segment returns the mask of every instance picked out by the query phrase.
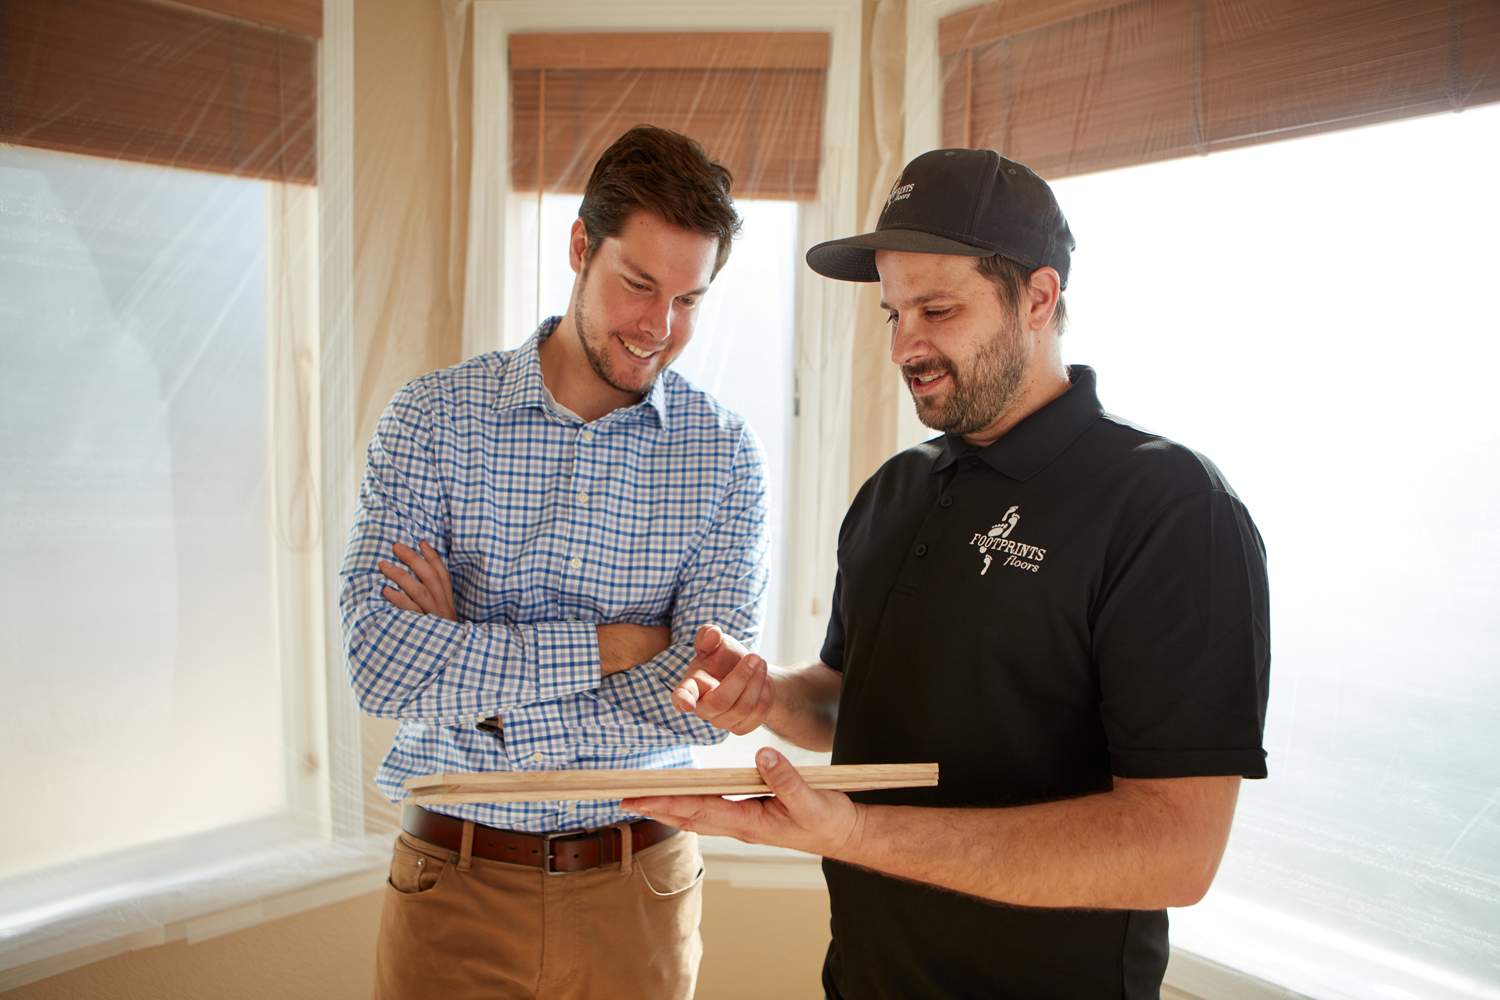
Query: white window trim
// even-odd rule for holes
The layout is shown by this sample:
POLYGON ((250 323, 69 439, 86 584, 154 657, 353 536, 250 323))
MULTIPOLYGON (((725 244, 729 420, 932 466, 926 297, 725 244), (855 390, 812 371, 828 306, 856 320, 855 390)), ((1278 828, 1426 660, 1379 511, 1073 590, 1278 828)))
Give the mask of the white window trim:
MULTIPOLYGON (((296 348, 297 391, 322 420, 306 462, 321 473, 321 545, 312 553, 276 552, 277 647, 285 667, 287 727, 299 750, 289 764, 288 800, 300 821, 272 821, 241 850, 215 856, 216 830, 148 850, 171 849, 188 863, 178 880, 92 892, 88 875, 78 872, 78 893, 0 939, 0 993, 112 956, 175 940, 198 941, 377 890, 384 882, 389 855, 388 836, 367 837, 364 828, 359 711, 344 674, 337 601, 337 574, 353 513, 361 447, 355 439, 352 304, 353 281, 353 0, 324 0, 324 30, 319 61, 319 176, 317 217, 296 190, 271 189, 272 206, 288 203, 302 238, 316 225, 320 260, 318 288, 283 289, 282 313, 271 317, 269 334, 296 348), (145 916, 123 935, 110 913, 120 905, 145 916), (320 330, 321 344, 309 340, 310 330, 320 330)), ((95 879, 104 881, 112 863, 96 865, 95 879)))
MULTIPOLYGON (((508 260, 536 252, 521 239, 519 201, 510 184, 508 35, 520 31, 704 31, 749 30, 827 31, 831 35, 818 201, 799 203, 799 254, 816 243, 855 233, 861 28, 861 0, 767 0, 753 4, 735 0, 664 0, 626 4, 593 0, 476 0, 475 9, 473 156, 464 338, 465 357, 518 344, 532 329, 533 292, 520 286, 521 268, 505 266, 508 260)), ((785 551, 792 554, 783 573, 782 650, 767 652, 785 659, 815 657, 824 637, 835 568, 837 532, 847 506, 850 371, 855 286, 814 278, 798 269, 795 371, 796 396, 785 551)))

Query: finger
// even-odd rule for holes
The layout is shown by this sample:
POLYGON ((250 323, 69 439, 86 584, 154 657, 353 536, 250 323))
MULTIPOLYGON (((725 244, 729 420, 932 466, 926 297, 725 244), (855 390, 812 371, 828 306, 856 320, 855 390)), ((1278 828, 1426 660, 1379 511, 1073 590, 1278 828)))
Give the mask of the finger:
POLYGON ((739 695, 733 702, 720 708, 718 703, 719 689, 700 699, 696 714, 717 727, 741 735, 756 728, 761 722, 755 718, 757 706, 762 702, 767 684, 764 661, 752 665, 751 674, 739 695))
POLYGON ((686 678, 672 691, 671 702, 678 711, 691 714, 695 712, 699 691, 696 680, 692 678, 686 678))
POLYGON ((378 564, 380 571, 416 603, 424 613, 431 613, 434 603, 430 593, 422 583, 394 563, 383 561, 378 564))
POLYGON ((653 817, 684 831, 735 837, 742 840, 754 838, 763 824, 764 799, 751 799, 733 802, 714 796, 654 796, 622 800, 621 810, 653 817))
POLYGON ((419 546, 426 565, 430 568, 433 578, 434 597, 438 604, 438 614, 444 617, 457 620, 452 584, 448 571, 437 551, 429 542, 421 541, 419 546))
POLYGON ((719 649, 723 642, 723 633, 715 623, 705 623, 698 628, 694 640, 694 650, 696 655, 704 657, 710 656, 719 649))
POLYGON ((391 604, 403 610, 411 611, 422 613, 420 608, 398 589, 387 585, 382 591, 383 597, 391 604))
POLYGON ((763 725, 768 717, 774 700, 774 689, 770 683, 765 683, 762 688, 760 696, 750 717, 744 720, 735 728, 731 730, 735 735, 746 735, 763 725))
POLYGON ((392 547, 395 554, 408 568, 430 591, 437 592, 439 588, 439 580, 437 572, 427 560, 423 554, 401 543, 397 543, 392 547))
POLYGON ((673 704, 686 713, 693 713, 700 699, 717 687, 719 682, 710 675, 695 669, 689 673, 673 692, 673 704))
POLYGON ((422 554, 433 567, 440 581, 451 588, 451 578, 444 562, 433 545, 426 541, 422 541, 418 543, 422 554))
POLYGON ((719 684, 716 688, 705 697, 699 699, 699 708, 717 715, 732 709, 749 684, 764 676, 765 660, 754 654, 742 658, 739 662, 719 684))
POLYGON ((818 810, 817 792, 810 788, 795 767, 773 748, 765 747, 756 753, 756 766, 762 778, 775 795, 784 802, 790 812, 818 810))

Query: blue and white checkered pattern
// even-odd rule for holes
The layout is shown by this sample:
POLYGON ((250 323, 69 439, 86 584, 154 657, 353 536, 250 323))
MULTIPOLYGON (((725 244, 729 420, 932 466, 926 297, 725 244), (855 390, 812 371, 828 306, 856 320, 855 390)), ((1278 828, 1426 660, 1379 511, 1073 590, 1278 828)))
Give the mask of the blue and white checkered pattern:
MULTIPOLYGON (((664 372, 644 401, 586 424, 546 406, 537 349, 559 322, 553 317, 516 351, 491 353, 415 380, 397 393, 378 423, 341 577, 343 633, 351 682, 365 711, 402 720, 395 743, 375 778, 393 802, 404 798, 404 778, 438 772, 694 766, 687 744, 719 742, 725 733, 671 707, 670 693, 691 660, 693 633, 709 620, 751 645, 759 631, 770 568, 763 452, 745 421, 676 373, 664 372), (378 564, 398 541, 414 547, 422 539, 434 544, 452 573, 459 623, 398 609, 384 599, 378 564), (595 624, 671 624, 674 646, 647 663, 601 679, 595 624), (474 729, 476 721, 500 715, 504 739, 474 729)), ((614 801, 446 805, 440 811, 497 827, 544 832, 600 826, 628 819, 614 801)))

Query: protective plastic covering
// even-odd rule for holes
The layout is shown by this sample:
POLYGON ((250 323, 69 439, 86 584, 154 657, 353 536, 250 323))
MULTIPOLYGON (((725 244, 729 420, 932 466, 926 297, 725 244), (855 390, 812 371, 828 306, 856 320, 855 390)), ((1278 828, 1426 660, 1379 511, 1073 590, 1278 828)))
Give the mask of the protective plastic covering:
MULTIPOLYGON (((1496 358, 1497 188, 1500 8, 1494 0, 1296 4, 1258 0, 1007 1, 964 10, 932 0, 867 2, 858 205, 868 227, 904 157, 893 136, 992 145, 1053 179, 1077 237, 1066 359, 1097 366, 1105 406, 1209 454, 1245 499, 1268 541, 1274 605, 1269 781, 1245 785, 1229 853, 1207 901, 1173 916, 1175 945, 1314 997, 1500 997, 1500 663, 1500 425, 1481 380, 1496 358)), ((342 786, 331 760, 360 748, 330 730, 321 651, 325 532, 321 490, 332 462, 358 459, 318 429, 314 63, 318 20, 290 1, 281 20, 224 0, 213 14, 149 0, 62 0, 6 10, 0 78, 0 497, 6 579, 0 599, 0 798, 49 821, 0 825, 0 968, 128 938, 371 867, 391 818, 336 835, 335 802, 366 791, 342 786), (92 91, 68 88, 103 64, 92 91)), ((745 412, 767 447, 783 512, 806 487, 792 441, 800 412, 799 364, 814 336, 795 306, 810 291, 798 221, 835 193, 816 188, 833 122, 827 49, 801 29, 787 46, 657 34, 635 41, 588 26, 575 45, 553 32, 513 66, 514 118, 474 126, 507 130, 523 213, 507 219, 535 260, 513 261, 535 318, 561 311, 570 282, 561 243, 587 166, 622 123, 656 122, 696 134, 744 180, 746 235, 716 286, 682 371, 745 412)), ((414 79, 437 123, 378 122, 354 144, 363 164, 392 164, 420 139, 431 170, 412 179, 360 173, 396 225, 361 225, 360 416, 365 429, 399 382, 458 358, 450 315, 413 305, 414 274, 463 302, 462 220, 466 207, 469 3, 423 0, 437 29, 440 72, 414 79), (392 199, 419 203, 431 182, 451 193, 439 212, 394 212, 392 199)), ((861 354, 814 368, 856 374, 848 450, 877 461, 909 435, 888 365, 861 354)), ((865 295, 855 352, 882 352, 873 297, 865 295)), ((833 539, 777 548, 779 578, 833 539)), ((378 722, 365 730, 376 758, 387 740, 378 722)), ((720 765, 758 739, 704 756, 720 765)))
POLYGON ((204 929, 191 921, 369 868, 373 857, 362 837, 331 838, 330 752, 322 671, 317 342, 318 243, 314 99, 316 41, 294 17, 291 28, 137 0, 64 0, 4 7, 0 41, 0 396, 0 557, 14 569, 0 586, 0 797, 6 802, 0 854, 0 968, 9 969, 82 948, 134 946, 204 929))

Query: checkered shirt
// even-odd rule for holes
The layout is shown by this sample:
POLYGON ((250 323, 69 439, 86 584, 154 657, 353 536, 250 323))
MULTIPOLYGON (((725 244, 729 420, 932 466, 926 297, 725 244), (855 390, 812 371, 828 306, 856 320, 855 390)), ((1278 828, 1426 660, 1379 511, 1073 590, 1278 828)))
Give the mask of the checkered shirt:
MULTIPOLYGON (((489 353, 404 386, 385 410, 370 446, 358 510, 341 573, 343 638, 352 685, 365 712, 402 720, 394 743, 375 779, 392 802, 404 798, 403 779, 433 773, 594 768, 670 768, 695 766, 687 744, 715 744, 725 733, 671 707, 670 694, 691 660, 696 627, 710 620, 752 646, 759 631, 770 568, 764 458, 759 442, 744 420, 669 369, 642 402, 585 424, 546 405, 537 346, 557 328, 554 316, 516 351, 489 353), (459 622, 401 610, 384 600, 378 561, 393 560, 393 543, 431 542, 450 567, 459 622), (671 625, 673 646, 646 663, 601 679, 595 625, 620 622, 671 625), (501 716, 503 736, 477 730, 476 721, 501 716)), ((569 802, 443 805, 439 811, 501 828, 545 832, 601 826, 628 819, 615 801, 569 802)))

